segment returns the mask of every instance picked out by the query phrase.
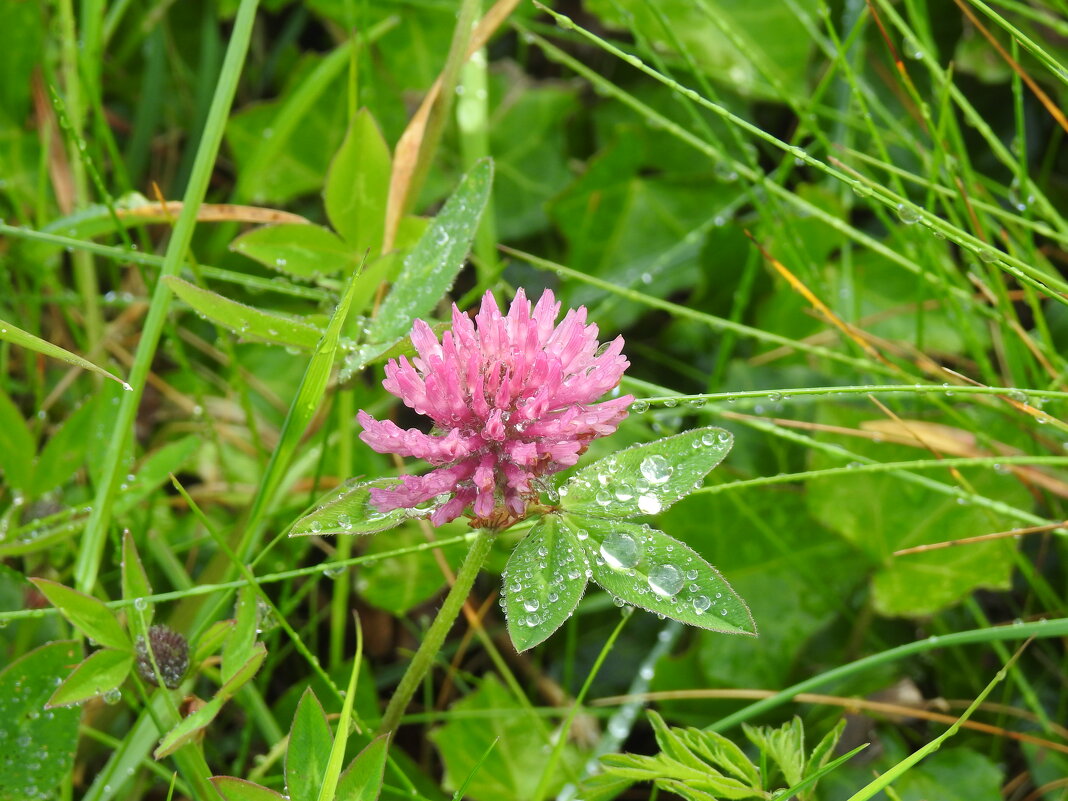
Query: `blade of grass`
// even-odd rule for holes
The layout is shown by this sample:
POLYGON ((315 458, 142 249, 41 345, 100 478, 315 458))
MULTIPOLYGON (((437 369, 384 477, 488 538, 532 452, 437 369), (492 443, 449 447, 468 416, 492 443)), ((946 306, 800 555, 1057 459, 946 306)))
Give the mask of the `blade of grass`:
POLYGON ((932 650, 966 645, 1032 638, 1063 637, 1068 635, 1068 618, 1058 618, 1029 623, 1022 623, 1001 627, 970 630, 932 637, 904 644, 837 667, 795 684, 769 697, 756 702, 711 724, 708 729, 714 731, 723 731, 789 702, 798 694, 810 691, 863 672, 932 650))
MULTIPOLYGON (((144 324, 130 375, 132 390, 124 395, 113 431, 113 446, 108 449, 101 477, 74 570, 74 584, 80 591, 91 591, 96 582, 112 513, 113 502, 124 472, 123 465, 130 445, 134 421, 165 322, 171 299, 170 291, 162 280, 157 280, 148 314, 144 324)), ((197 207, 204 199, 250 41, 258 0, 241 0, 211 107, 197 153, 192 173, 183 200, 184 204, 166 251, 160 277, 178 274, 187 254, 195 225, 197 207)))
POLYGON ((356 631, 356 648, 353 665, 345 695, 326 769, 318 797, 318 801, 332 801, 344 764, 344 760, 349 731, 353 716, 354 705, 363 651, 363 636, 358 614, 353 612, 356 631))
POLYGON ((0 319, 0 341, 6 341, 49 357, 60 360, 85 370, 95 373, 118 383, 127 391, 133 390, 131 386, 120 378, 87 360, 67 350, 29 333, 6 321, 0 319))
POLYGON ((293 455, 309 423, 319 408, 326 391, 345 320, 347 316, 362 267, 362 263, 352 273, 327 328, 310 359, 299 388, 284 421, 277 446, 273 452, 255 496, 244 531, 235 548, 238 559, 243 562, 247 560, 262 534, 262 529, 271 505, 276 501, 275 494, 293 455))
MULTIPOLYGON (((925 227, 938 232, 975 254, 984 261, 995 264, 1022 282, 1030 284, 1044 294, 1066 305, 1068 300, 1060 294, 1068 291, 1068 282, 1000 251, 995 251, 983 240, 960 228, 949 223, 889 189, 879 186, 870 195, 886 206, 908 214, 925 227)), ((553 17, 562 28, 576 31, 589 41, 727 121, 739 127, 756 138, 768 143, 814 168, 850 186, 854 185, 853 179, 842 171, 812 156, 800 147, 792 146, 704 97, 697 91, 677 83, 644 63, 641 59, 624 51, 578 25, 568 17, 536 2, 538 7, 553 17)), ((764 179, 762 183, 770 189, 774 187, 788 195, 792 194, 774 182, 764 179)), ((735 162, 736 169, 752 174, 745 166, 735 162)), ((533 37, 548 52, 545 40, 533 37)), ((1011 168, 1012 159, 1005 163, 1011 168)))
MULTIPOLYGON (((349 567, 393 559, 397 557, 470 542, 476 535, 469 533, 431 542, 425 542, 392 550, 350 558, 342 562, 326 562, 313 566, 257 576, 256 583, 260 585, 287 581, 299 577, 320 575, 340 567, 349 567)), ((236 590, 250 583, 245 577, 218 583, 200 583, 177 590, 143 597, 146 603, 180 601, 186 598, 236 590)), ((0 613, 0 621, 8 622, 16 620, 45 618, 58 614, 56 609, 49 607, 42 609, 25 609, 0 613)), ((134 600, 115 600, 104 603, 112 610, 133 606, 134 600)))
POLYGON ((567 743, 570 729, 595 679, 630 617, 630 614, 623 614, 594 661, 580 690, 570 707, 558 733, 552 752, 543 770, 533 797, 537 801, 544 799, 550 783, 555 777, 556 767, 567 743))
POLYGON ((1028 643, 1024 643, 1004 666, 987 685, 955 723, 942 734, 902 760, 850 797, 847 801, 867 801, 903 775, 924 758, 938 750, 944 742, 957 733, 963 724, 981 704, 989 694, 1006 676, 1008 671, 1017 660, 1028 643))
MULTIPOLYGON (((76 140, 81 139, 84 122, 84 103, 78 47, 80 41, 74 17, 73 0, 59 0, 58 5, 59 24, 62 32, 61 41, 61 59, 69 120, 71 139, 76 140)), ((77 252, 74 257, 75 282, 83 300, 88 353, 93 356, 97 353, 103 333, 103 318, 99 300, 96 269, 91 255, 85 252, 77 252)), ((69 162, 74 192, 74 205, 80 209, 88 203, 88 186, 85 170, 77 145, 71 140, 68 145, 70 154, 69 162)))
MULTIPOLYGON (((115 247, 64 236, 44 231, 38 231, 10 225, 0 222, 0 234, 26 240, 46 243, 63 249, 84 250, 112 260, 159 268, 165 266, 166 258, 141 252, 130 252, 115 247)), ((204 265, 196 265, 202 277, 246 287, 254 292, 272 292, 322 302, 330 299, 330 294, 325 290, 315 287, 290 283, 280 276, 269 278, 245 274, 204 265)), ((192 275, 192 267, 187 265, 181 269, 192 275)))

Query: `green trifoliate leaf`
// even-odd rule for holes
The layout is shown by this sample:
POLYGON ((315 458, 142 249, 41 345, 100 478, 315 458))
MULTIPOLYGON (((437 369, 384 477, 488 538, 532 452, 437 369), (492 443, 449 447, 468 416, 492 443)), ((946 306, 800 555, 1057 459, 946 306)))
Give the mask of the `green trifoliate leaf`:
POLYGON ((621 601, 686 624, 725 633, 756 634, 756 626, 747 606, 722 577, 719 572, 688 546, 649 526, 598 517, 570 514, 565 519, 585 548, 591 567, 593 580, 621 601))
POLYGON ((560 489, 560 505, 567 511, 619 518, 658 514, 703 484, 704 478, 729 452, 733 442, 732 434, 720 428, 704 427, 619 451, 580 470, 560 489))
POLYGON ((509 634, 516 649, 522 651, 541 643, 560 627, 573 613, 586 588, 589 563, 583 547, 572 528, 557 515, 545 515, 517 546, 509 559, 503 577, 502 602, 506 615, 509 634))

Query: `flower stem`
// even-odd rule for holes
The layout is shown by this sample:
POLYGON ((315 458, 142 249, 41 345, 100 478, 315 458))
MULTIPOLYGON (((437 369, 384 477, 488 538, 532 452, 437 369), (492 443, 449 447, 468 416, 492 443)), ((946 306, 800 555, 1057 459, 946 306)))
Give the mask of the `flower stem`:
POLYGON ((455 622, 488 555, 496 532, 488 529, 481 529, 457 574, 454 583, 396 689, 388 705, 378 730, 378 734, 392 733, 396 729, 416 690, 430 668, 447 634, 455 622))

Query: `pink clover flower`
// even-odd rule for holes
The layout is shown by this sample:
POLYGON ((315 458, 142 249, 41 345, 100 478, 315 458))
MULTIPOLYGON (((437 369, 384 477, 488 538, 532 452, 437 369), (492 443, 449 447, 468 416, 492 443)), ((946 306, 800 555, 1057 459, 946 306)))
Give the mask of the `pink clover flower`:
POLYGON ((421 476, 405 476, 395 489, 371 489, 371 501, 382 514, 400 508, 418 508, 434 500, 431 520, 436 526, 457 518, 470 506, 477 521, 494 517, 523 518, 529 503, 538 503, 539 478, 573 466, 593 439, 613 433, 626 415, 633 396, 628 395, 599 403, 593 402, 617 386, 630 362, 622 355, 623 337, 599 346, 597 325, 586 323, 586 307, 570 310, 557 326, 560 305, 547 289, 533 308, 521 288, 504 316, 488 291, 474 320, 453 306, 451 331, 445 332, 440 343, 428 324, 416 319, 410 336, 418 357, 389 360, 383 386, 417 413, 431 418, 435 431, 427 435, 415 428, 405 430, 388 420, 379 421, 360 409, 361 439, 375 451, 425 460, 436 468, 421 476))

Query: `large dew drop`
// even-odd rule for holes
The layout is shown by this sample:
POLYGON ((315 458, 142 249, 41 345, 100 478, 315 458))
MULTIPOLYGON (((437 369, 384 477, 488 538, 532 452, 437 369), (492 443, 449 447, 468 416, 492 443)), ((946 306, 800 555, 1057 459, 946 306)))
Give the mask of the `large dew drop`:
POLYGON ((659 498, 655 494, 647 493, 638 497, 638 508, 642 513, 651 515, 659 513, 662 508, 662 504, 659 498))
POLYGON ((658 485, 666 483, 670 478, 673 472, 673 467, 665 457, 658 455, 652 455, 644 459, 640 465, 640 470, 645 479, 651 484, 658 485))
POLYGON ((669 598, 674 596, 682 589, 684 582, 683 576, 677 568, 670 564, 661 564, 655 566, 650 570, 647 581, 650 588, 653 592, 662 597, 669 598))
POLYGON ((639 544, 631 535, 621 532, 617 532, 606 537, 600 548, 600 552, 608 566, 616 570, 630 569, 636 566, 640 561, 642 552, 639 544))

